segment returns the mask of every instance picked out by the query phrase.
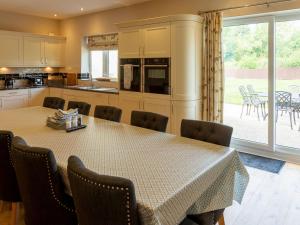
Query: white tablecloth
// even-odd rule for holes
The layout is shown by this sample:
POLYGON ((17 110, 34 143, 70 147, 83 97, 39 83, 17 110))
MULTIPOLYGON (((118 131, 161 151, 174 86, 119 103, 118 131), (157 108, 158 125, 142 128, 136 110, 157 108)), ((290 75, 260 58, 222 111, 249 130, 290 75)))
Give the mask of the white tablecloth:
POLYGON ((84 121, 88 124, 88 128, 71 133, 67 133, 63 130, 59 131, 46 127, 46 118, 54 112, 54 110, 38 107, 34 107, 0 112, 0 129, 12 130, 15 135, 23 137, 30 145, 50 148, 54 153, 68 190, 69 190, 67 174, 67 160, 70 155, 78 155, 88 168, 100 174, 124 177, 132 180, 135 186, 139 213, 142 225, 178 225, 186 215, 206 212, 230 206, 233 200, 241 202, 249 179, 248 173, 240 160, 237 152, 233 149, 163 133, 98 119, 91 117, 84 117, 84 121))

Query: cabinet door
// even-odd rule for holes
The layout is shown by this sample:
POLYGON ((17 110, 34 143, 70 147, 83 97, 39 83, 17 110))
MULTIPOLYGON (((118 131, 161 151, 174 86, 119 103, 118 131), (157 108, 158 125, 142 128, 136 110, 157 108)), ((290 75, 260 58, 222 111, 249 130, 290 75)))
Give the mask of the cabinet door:
POLYGON ((169 119, 167 128, 167 132, 170 133, 171 131, 171 105, 170 100, 155 99, 149 98, 143 98, 142 109, 147 112, 151 112, 160 114, 168 117, 169 119))
POLYGON ((55 88, 51 87, 49 89, 49 96, 54 97, 58 97, 62 98, 62 95, 63 89, 59 88, 55 88))
POLYGON ((24 107, 28 107, 28 95, 21 95, 19 96, 12 96, 2 97, 2 110, 15 109, 21 108, 24 107))
POLYGON ((131 112, 134 110, 141 110, 141 98, 138 94, 137 96, 133 95, 126 95, 120 94, 119 99, 119 106, 122 110, 122 116, 121 121, 124 123, 130 124, 131 118, 131 112))
POLYGON ((180 135, 181 125, 182 118, 183 119, 197 119, 200 117, 198 116, 199 112, 198 113, 199 108, 198 106, 199 102, 197 101, 174 101, 172 102, 171 111, 172 133, 176 135, 180 135))
POLYGON ((172 77, 171 76, 172 98, 174 100, 195 100, 200 98, 199 94, 200 92, 201 62, 200 53, 201 41, 200 34, 201 28, 199 23, 186 21, 184 22, 177 22, 172 24, 171 31, 172 41, 171 39, 172 57, 171 71, 172 77))
POLYGON ((171 25, 168 24, 160 26, 147 28, 143 29, 144 45, 143 52, 143 56, 147 58, 164 57, 170 57, 171 55, 171 41, 170 26, 171 25))
POLYGON ((45 66, 44 57, 44 39, 39 37, 24 37, 24 66, 45 66))
POLYGON ((47 66, 56 67, 62 67, 64 64, 64 56, 63 58, 64 50, 64 40, 54 39, 50 39, 50 38, 45 40, 45 63, 47 66))
POLYGON ((21 66, 23 65, 23 40, 22 36, 16 34, 12 34, 0 33, 0 53, 1 51, 0 58, 0 67, 4 67, 21 66))
POLYGON ((119 33, 119 57, 122 58, 139 58, 140 56, 140 44, 141 34, 139 29, 135 30, 123 31, 119 33))
POLYGON ((30 94, 29 105, 32 106, 42 106, 43 104, 44 98, 49 95, 49 91, 48 88, 34 88, 36 89, 32 89, 30 90, 30 94))

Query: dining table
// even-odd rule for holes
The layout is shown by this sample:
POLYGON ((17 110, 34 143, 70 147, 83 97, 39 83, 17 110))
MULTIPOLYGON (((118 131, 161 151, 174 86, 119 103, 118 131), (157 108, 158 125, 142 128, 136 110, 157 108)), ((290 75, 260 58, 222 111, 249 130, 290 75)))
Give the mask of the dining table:
POLYGON ((22 137, 30 146, 47 148, 53 151, 57 162, 58 168, 65 185, 65 191, 71 194, 67 173, 67 160, 72 155, 76 155, 81 159, 87 168, 99 174, 122 177, 129 179, 134 183, 140 221, 144 225, 178 225, 189 214, 198 214, 228 207, 232 205, 234 200, 241 204, 249 180, 249 176, 235 149, 200 141, 120 123, 109 121, 83 115, 83 122, 87 128, 68 133, 64 130, 56 130, 45 125, 47 117, 54 114, 56 110, 37 106, 4 111, 0 111, 0 129, 13 131, 14 135, 22 137))

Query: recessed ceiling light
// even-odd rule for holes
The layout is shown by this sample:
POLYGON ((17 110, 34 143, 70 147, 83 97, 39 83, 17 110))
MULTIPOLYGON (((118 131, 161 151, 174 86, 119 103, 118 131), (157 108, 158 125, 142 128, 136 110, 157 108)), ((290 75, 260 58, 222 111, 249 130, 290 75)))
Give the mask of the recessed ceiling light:
POLYGON ((82 8, 79 10, 83 11, 85 9, 82 8))
POLYGON ((54 14, 54 17, 57 17, 57 14, 54 14))

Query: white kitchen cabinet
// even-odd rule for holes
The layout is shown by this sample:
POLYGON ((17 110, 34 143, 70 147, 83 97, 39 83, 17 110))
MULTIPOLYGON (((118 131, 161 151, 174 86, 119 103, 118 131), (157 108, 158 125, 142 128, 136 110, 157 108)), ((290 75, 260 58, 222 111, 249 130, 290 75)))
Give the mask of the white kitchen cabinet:
POLYGON ((123 29, 119 34, 119 58, 157 58, 170 57, 171 53, 170 32, 170 23, 164 24, 157 24, 149 26, 145 28, 137 29, 123 29))
POLYGON ((171 28, 171 44, 172 52, 171 61, 172 59, 171 68, 171 92, 173 100, 193 100, 200 99, 200 91, 201 63, 201 59, 202 60, 200 56, 201 52, 201 23, 192 21, 180 21, 172 23, 171 28))
POLYGON ((40 37, 28 36, 29 37, 24 37, 24 66, 30 66, 34 67, 36 66, 40 67, 45 66, 44 59, 44 39, 40 37))
POLYGON ((64 55, 65 41, 62 39, 46 38, 44 41, 44 62, 46 66, 55 67, 60 67, 64 66, 64 55))
POLYGON ((172 101, 171 106, 171 121, 172 133, 176 135, 180 135, 181 127, 181 123, 182 119, 195 119, 193 120, 199 119, 199 107, 200 101, 172 101))
POLYGON ((142 30, 143 34, 143 47, 142 56, 146 58, 151 58, 170 57, 171 55, 171 41, 170 28, 170 24, 164 24, 162 25, 146 28, 142 30))
POLYGON ((17 90, 1 91, 0 96, 0 106, 1 110, 18 109, 16 108, 28 107, 29 95, 28 89, 24 89, 22 90, 17 90))
POLYGON ((57 97, 62 98, 63 93, 63 89, 61 88, 50 87, 49 90, 49 96, 53 97, 57 97))
POLYGON ((23 38, 21 35, 12 33, 10 32, 0 32, 0 67, 18 67, 23 65, 23 38))
POLYGON ((93 116, 94 114, 95 106, 98 105, 105 105, 103 106, 109 105, 109 96, 110 94, 103 93, 91 92, 87 92, 90 96, 88 103, 91 104, 90 115, 93 116))
POLYGON ((140 43, 140 39, 141 33, 139 29, 134 29, 132 30, 125 30, 119 33, 119 48, 118 46, 119 56, 121 58, 139 58, 140 56, 140 49, 141 51, 140 43))
POLYGON ((139 111, 142 110, 142 95, 137 93, 138 94, 132 93, 125 93, 121 92, 119 96, 119 106, 122 110, 122 115, 121 122, 125 123, 130 124, 131 120, 131 112, 135 110, 139 111))
POLYGON ((30 106, 42 106, 44 101, 44 98, 48 96, 49 96, 49 89, 45 87, 46 88, 33 88, 30 90, 29 105, 30 106))

